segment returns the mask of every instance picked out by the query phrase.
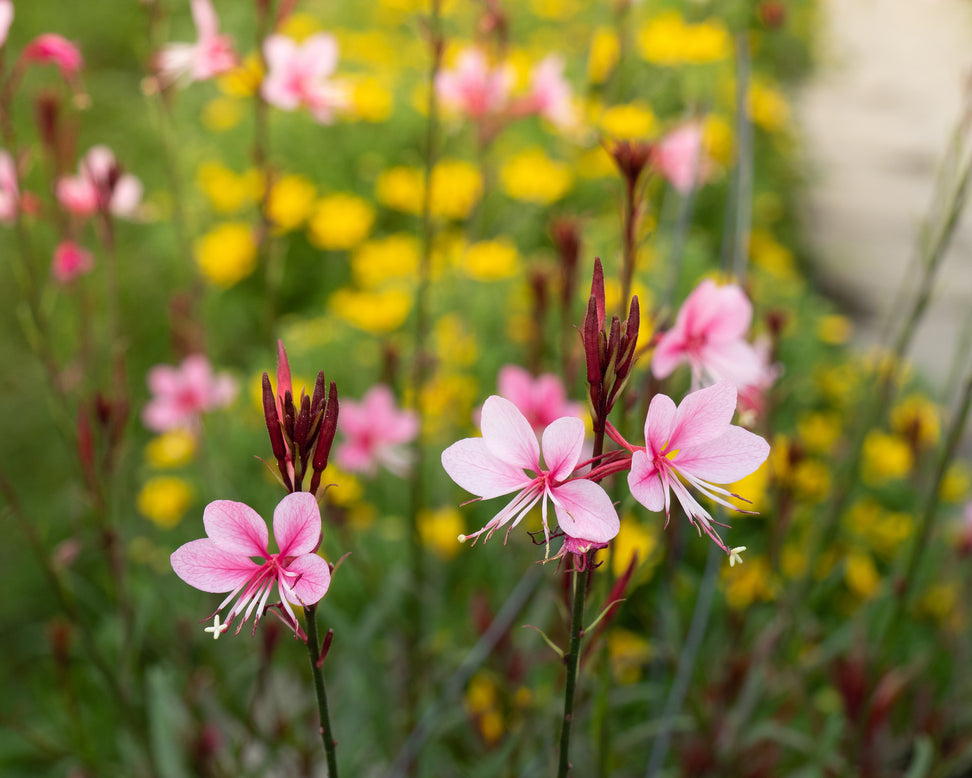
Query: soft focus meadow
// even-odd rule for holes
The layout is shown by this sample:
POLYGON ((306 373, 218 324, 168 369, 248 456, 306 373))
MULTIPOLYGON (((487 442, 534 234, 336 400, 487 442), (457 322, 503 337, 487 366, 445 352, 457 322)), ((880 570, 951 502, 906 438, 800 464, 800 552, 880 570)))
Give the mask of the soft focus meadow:
POLYGON ((955 356, 951 380, 934 388, 908 365, 909 351, 968 192, 968 116, 942 142, 941 172, 883 349, 854 351, 851 321, 816 288, 799 215, 806 171, 790 98, 814 67, 816 1, 377 0, 368 4, 314 0, 102 0, 86 3, 0 1, 0 213, 3 443, 0 447, 0 565, 4 580, 0 773, 39 776, 959 776, 971 773, 972 469, 960 454, 972 386, 968 348, 955 356))

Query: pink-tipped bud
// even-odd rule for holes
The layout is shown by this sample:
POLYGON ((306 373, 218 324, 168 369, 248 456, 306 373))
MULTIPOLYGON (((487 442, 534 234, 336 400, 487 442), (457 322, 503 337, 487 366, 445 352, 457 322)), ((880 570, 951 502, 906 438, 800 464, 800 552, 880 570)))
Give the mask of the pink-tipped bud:
POLYGON ((282 399, 288 392, 292 394, 292 380, 288 357, 282 340, 278 339, 277 344, 278 361, 277 362, 277 394, 282 399))
POLYGON ((595 302, 597 314, 597 325, 599 330, 603 330, 605 323, 606 315, 604 277, 602 265, 599 258, 595 257, 594 267, 592 279, 591 295, 595 302))
POLYGON ((24 48, 22 55, 28 62, 39 64, 54 64, 58 67, 65 79, 69 79, 80 71, 84 63, 79 48, 60 35, 52 33, 46 33, 37 37, 24 48))

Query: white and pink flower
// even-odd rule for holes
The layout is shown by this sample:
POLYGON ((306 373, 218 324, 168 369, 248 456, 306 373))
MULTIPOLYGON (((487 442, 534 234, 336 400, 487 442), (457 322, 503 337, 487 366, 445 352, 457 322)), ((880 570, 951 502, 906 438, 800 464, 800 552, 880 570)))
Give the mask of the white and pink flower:
POLYGON ((198 427, 201 414, 230 404, 235 399, 238 389, 237 382, 228 374, 215 375, 207 358, 199 353, 186 358, 179 367, 160 365, 153 367, 147 375, 147 383, 153 397, 143 410, 142 419, 146 427, 159 433, 175 429, 185 429, 194 430, 198 427))
POLYGON ((207 80, 233 69, 239 61, 230 36, 219 33, 219 20, 210 0, 191 0, 191 10, 197 33, 196 43, 169 43, 156 55, 155 66, 164 87, 177 82, 184 85, 191 82, 207 80))
POLYGON ((332 35, 320 33, 310 37, 300 45, 289 37, 279 34, 268 36, 264 43, 264 55, 268 70, 261 88, 261 93, 266 102, 284 111, 292 111, 304 106, 318 122, 325 124, 333 122, 335 111, 347 106, 350 98, 348 86, 332 79, 338 60, 338 43, 332 35))
POLYGON ((97 212, 107 212, 117 216, 130 218, 135 215, 141 202, 143 190, 142 184, 135 176, 123 172, 111 150, 102 144, 91 148, 79 163, 77 176, 61 178, 57 183, 56 196, 61 206, 71 214, 86 218, 97 212))
POLYGON ((411 462, 406 445, 414 440, 419 430, 418 415, 412 411, 398 410, 392 390, 384 385, 376 385, 367 392, 360 402, 342 399, 338 427, 344 438, 336 453, 338 464, 347 471, 375 475, 380 465, 397 475, 406 475, 411 462))
POLYGON ((59 243, 54 252, 51 270, 52 275, 57 282, 65 285, 70 283, 82 275, 89 273, 94 267, 93 254, 71 240, 64 240, 59 243))
POLYGON ((17 219, 20 206, 20 194, 15 163, 12 156, 5 150, 0 150, 0 222, 9 225, 13 224, 17 219))
POLYGON ((511 67, 507 65, 492 67, 484 51, 477 48, 467 48, 458 55, 454 68, 441 70, 436 76, 435 85, 436 93, 445 108, 456 112, 468 118, 475 119, 501 114, 507 110, 515 75, 511 67))

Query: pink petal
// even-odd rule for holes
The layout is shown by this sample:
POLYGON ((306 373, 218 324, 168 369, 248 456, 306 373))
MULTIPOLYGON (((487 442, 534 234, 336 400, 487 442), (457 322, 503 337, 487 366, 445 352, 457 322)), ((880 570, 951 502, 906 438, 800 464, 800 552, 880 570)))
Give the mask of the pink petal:
POLYGON ((502 367, 499 372, 497 382, 499 394, 513 402, 525 415, 532 406, 532 378, 529 372, 523 368, 513 364, 509 364, 502 367))
POLYGON ((542 449, 546 466, 550 472, 550 476, 556 480, 564 480, 571 474, 580 456, 584 441, 585 431, 584 422, 575 417, 563 417, 551 423, 543 432, 542 449))
POLYGON ((301 62, 306 64, 308 73, 319 78, 329 76, 336 69, 338 61, 338 44, 334 37, 325 33, 318 33, 306 39, 303 44, 300 53, 301 62))
POLYGON ((559 526, 569 536, 597 543, 606 543, 618 534, 620 527, 619 517, 609 495, 598 485, 586 479, 574 479, 554 488, 553 493, 555 509, 559 526))
POLYGON ((199 39, 203 40, 209 38, 214 37, 218 32, 218 18, 212 5, 209 0, 191 0, 191 9, 192 15, 199 39))
POLYGON ((721 381, 714 385, 688 394, 679 405, 673 421, 670 433, 669 451, 686 447, 693 447, 721 436, 729 426, 736 408, 737 394, 735 386, 730 381, 721 381))
POLYGON ((157 395, 172 395, 177 393, 181 390, 182 384, 181 373, 170 365, 159 365, 150 369, 146 377, 147 385, 152 394, 157 395))
POLYGON ((703 347, 698 360, 703 368, 711 375, 728 380, 738 387, 742 387, 758 382, 763 369, 763 362, 755 348, 749 342, 740 339, 727 342, 712 342, 703 347))
POLYGON ((490 452, 500 460, 521 468, 535 470, 539 469, 539 457, 540 449, 536 436, 527 420, 515 405, 507 399, 494 395, 485 400, 482 413, 482 428, 483 438, 490 452))
POLYGON ((282 590, 284 594, 291 603, 298 605, 312 605, 319 601, 328 590, 330 584, 331 576, 329 565, 322 557, 309 553, 300 556, 293 560, 287 567, 288 572, 297 573, 300 577, 292 587, 294 596, 292 598, 286 590, 282 590))
POLYGON ((644 431, 647 445, 649 450, 654 453, 661 453, 669 439, 673 421, 676 413, 676 407, 674 401, 666 395, 656 394, 651 400, 646 418, 644 431))
POLYGON ((135 214, 142 199, 143 187, 140 181, 134 176, 130 174, 124 174, 118 180, 111 195, 110 210, 116 216, 128 217, 135 214))
POLYGON ((684 332, 676 323, 675 327, 662 335, 657 344, 652 355, 651 369, 656 378, 661 379, 668 377, 678 366, 682 362, 688 358, 685 345, 684 332))
POLYGON ((228 553, 250 557, 268 558, 268 545, 269 535, 266 523, 254 510, 244 503, 226 500, 218 500, 208 504, 204 511, 203 521, 208 536, 219 548, 228 553))
POLYGON ((275 509, 273 519, 273 531, 281 556, 296 556, 310 553, 316 550, 321 540, 321 516, 318 504, 314 496, 307 492, 295 492, 284 497, 275 509))
POLYGON ((769 444, 761 437, 743 428, 733 425, 717 438, 692 447, 682 447, 672 462, 673 466, 678 470, 708 482, 719 484, 732 483, 754 472, 766 459, 770 449, 769 444))
POLYGON ((516 491, 528 485, 531 480, 522 469, 493 455, 482 438, 467 438, 453 444, 443 451, 441 458, 443 467, 452 480, 465 490, 486 499, 516 491))
POLYGON ((660 474, 645 452, 637 451, 632 455, 631 467, 627 480, 632 496, 650 511, 660 511, 665 508, 666 498, 666 489, 660 478, 660 474))
POLYGON ((260 569, 261 565, 255 563, 246 556, 230 553, 220 548, 208 538, 203 538, 185 544, 171 554, 170 561, 174 571, 181 579, 190 585, 205 592, 216 593, 229 592, 244 584, 248 580, 260 569))

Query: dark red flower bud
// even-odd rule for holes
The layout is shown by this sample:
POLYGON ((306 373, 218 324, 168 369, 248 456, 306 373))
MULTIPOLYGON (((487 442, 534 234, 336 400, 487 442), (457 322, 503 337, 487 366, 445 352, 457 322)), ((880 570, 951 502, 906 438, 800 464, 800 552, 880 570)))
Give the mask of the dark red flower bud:
POLYGON ((274 457, 280 462, 286 459, 286 449, 284 444, 280 421, 277 411, 276 401, 268 375, 265 371, 263 375, 263 405, 266 424, 274 457))

